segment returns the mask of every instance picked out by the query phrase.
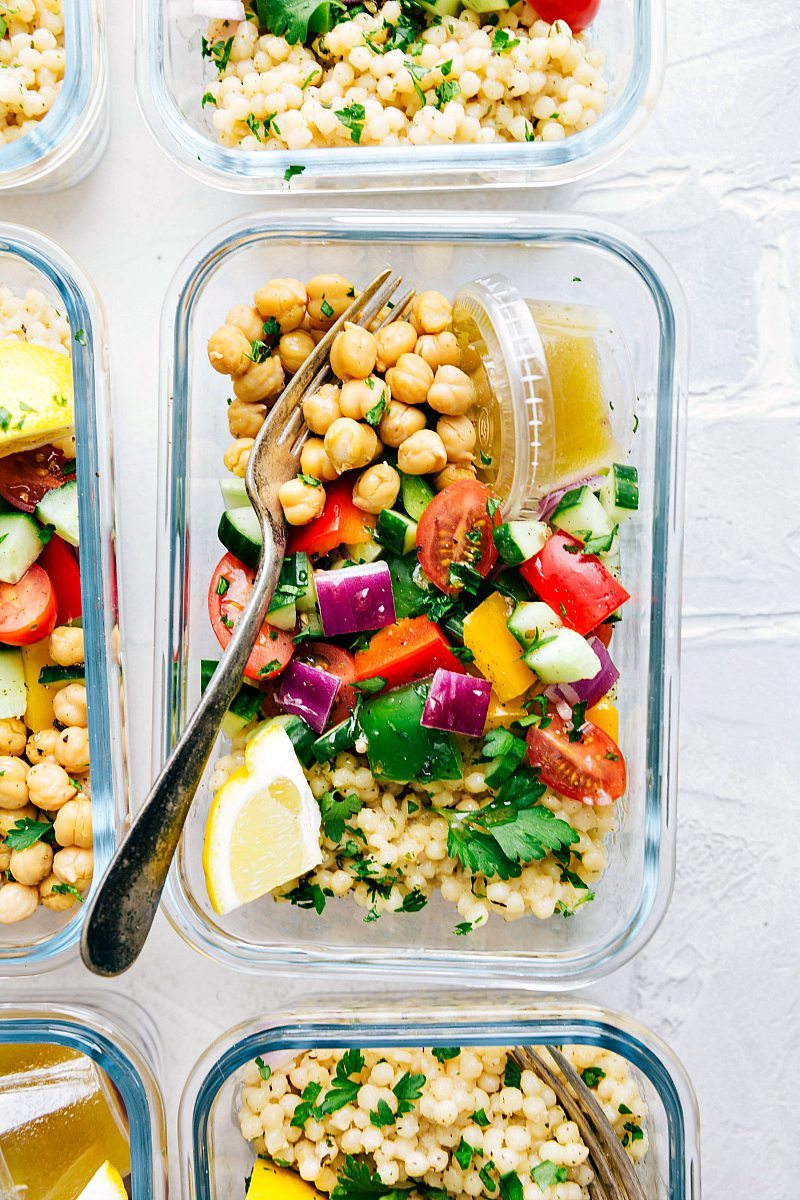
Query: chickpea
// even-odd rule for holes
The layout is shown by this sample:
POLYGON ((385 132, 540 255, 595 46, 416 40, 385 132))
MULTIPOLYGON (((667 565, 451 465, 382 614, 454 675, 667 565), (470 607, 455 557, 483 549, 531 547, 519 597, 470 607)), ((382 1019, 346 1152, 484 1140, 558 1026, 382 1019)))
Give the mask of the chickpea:
POLYGON ((396 365, 387 371, 386 378, 394 398, 408 404, 422 404, 427 399, 428 391, 434 381, 434 373, 424 359, 414 353, 401 354, 396 365))
POLYGON ((405 440, 398 449, 398 468, 408 474, 421 475, 441 471, 447 464, 447 454, 440 436, 433 430, 423 429, 405 440))
POLYGON ((62 725, 87 726, 87 696, 85 684, 80 683, 72 683, 56 692, 53 701, 54 718, 62 725))
POLYGON ((0 873, 3 873, 9 870, 12 852, 10 847, 0 843, 0 873))
POLYGON ((226 317, 226 325, 234 326, 241 330, 248 342, 249 347, 255 341, 262 340, 264 335, 263 324, 263 319, 256 309, 244 304, 239 304, 230 309, 226 317))
POLYGON ((426 417, 424 411, 392 399, 378 426, 379 435, 384 445, 397 448, 409 437, 426 427, 426 417))
POLYGON ((92 825, 91 802, 81 796, 69 801, 58 811, 54 826, 54 834, 59 845, 63 847, 76 846, 82 848, 88 848, 92 846, 92 825))
POLYGON ((446 450, 449 463, 468 463, 472 461, 472 455, 476 442, 476 429, 470 418, 464 415, 459 416, 441 416, 437 422, 436 430, 441 438, 446 450))
POLYGON ((237 398, 230 402, 228 409, 228 421, 229 431, 234 438, 240 438, 245 437, 255 439, 264 421, 267 409, 263 403, 247 403, 237 398))
POLYGON ((256 308, 265 320, 271 317, 278 321, 282 334, 297 329, 305 319, 308 296, 304 285, 301 281, 291 278, 281 278, 272 280, 256 292, 254 299, 256 308))
POLYGON ((377 369, 383 373, 390 367, 395 366, 401 355, 414 351, 417 341, 417 332, 409 322, 398 320, 378 330, 375 336, 377 351, 377 369))
POLYGON ((29 737, 26 745, 25 752, 29 762, 34 765, 48 758, 54 758, 56 742, 58 738, 58 730, 52 728, 36 732, 29 737))
POLYGON ((48 910, 56 912, 66 911, 77 903, 77 898, 70 892, 55 892, 54 888, 63 886, 56 875, 52 873, 39 884, 38 892, 41 902, 48 910))
POLYGON ((436 290, 430 290, 417 294, 412 303, 411 314, 422 334, 439 334, 450 326, 452 319, 452 306, 445 296, 436 290))
POLYGON ((279 490, 279 500, 283 509, 286 521, 291 525, 303 525, 318 517, 323 511, 326 497, 324 487, 320 484, 315 486, 296 478, 283 484, 279 490))
POLYGON ((258 402, 273 398, 281 393, 284 387, 285 378, 282 364, 279 355, 272 355, 259 363, 250 363, 248 370, 234 381, 233 390, 236 397, 246 403, 258 402))
POLYGON ((28 786, 26 781, 27 771, 26 765, 22 759, 14 756, 2 755, 0 759, 0 809, 14 811, 23 808, 28 802, 28 786))
POLYGON ((80 774, 89 769, 89 740, 87 728, 76 726, 69 726, 61 732, 57 741, 55 754, 56 760, 64 769, 72 774, 80 774))
POLYGON ((15 810, 0 810, 0 840, 4 839, 17 822, 24 819, 39 820, 39 815, 35 807, 30 804, 26 804, 23 808, 15 810))
POLYGON ((434 486, 437 491, 441 491, 450 484, 459 480, 476 478, 476 471, 474 465, 452 463, 448 463, 447 467, 437 475, 434 480, 434 486))
POLYGON ((314 339, 309 333, 298 329, 285 334, 280 338, 278 350, 283 367, 287 373, 294 374, 303 364, 309 355, 313 352, 315 345, 314 339))
POLYGON ((300 459, 301 472, 324 482, 334 481, 338 476, 338 472, 328 456, 322 439, 312 438, 306 441, 301 450, 300 459))
POLYGON ((371 375, 364 379, 352 379, 342 385, 340 404, 342 415, 357 420, 364 418, 380 403, 383 397, 384 407, 390 401, 390 393, 388 385, 378 375, 371 375))
POLYGON ((27 736, 27 728, 24 722, 18 718, 14 717, 0 720, 0 754, 17 756, 23 753, 27 736))
POLYGON ((207 351, 210 364, 219 373, 235 377, 244 373, 250 364, 251 343, 237 326, 225 324, 216 330, 208 340, 207 351))
POLYGON ((223 461, 226 468, 236 477, 244 478, 250 453, 254 444, 255 438, 238 438, 229 445, 224 454, 223 461))
POLYGON ((339 473, 368 465, 379 450, 380 444, 376 433, 370 426, 346 417, 342 417, 333 422, 326 434, 324 441, 325 449, 331 461, 339 473))
POLYGON ((374 335, 368 330, 348 321, 343 331, 336 335, 331 348, 330 359, 331 370, 341 379, 364 379, 369 376, 375 366, 377 355, 377 345, 374 335))
POLYGON ((480 354, 474 346, 469 345, 464 347, 461 353, 461 360, 460 364, 461 369, 470 375, 474 375, 483 366, 483 361, 480 354))
POLYGON ((7 882, 0 890, 0 924, 13 924, 27 919, 33 915, 38 907, 39 899, 38 889, 13 882, 7 882))
POLYGON ((53 857, 53 871, 59 882, 70 884, 76 887, 82 892, 88 888, 92 880, 94 862, 92 849, 88 849, 77 847, 69 847, 58 851, 53 857))
POLYGON ((12 852, 10 862, 11 874, 17 882, 25 886, 36 886, 50 874, 54 857, 52 847, 41 840, 33 845, 23 850, 16 850, 12 852))
POLYGON ((67 667, 82 664, 84 660, 84 642, 83 629, 79 627, 57 626, 51 634, 49 645, 49 655, 57 665, 67 667))
POLYGON ((328 330, 347 309, 355 295, 355 290, 351 283, 340 275, 331 274, 314 276, 307 284, 308 304, 307 308, 311 329, 328 330))
POLYGON ((376 514, 385 509, 390 509, 396 501, 400 488, 400 478, 396 470, 388 463, 382 462, 371 466, 359 476, 353 491, 353 503, 359 508, 369 513, 376 514))
POLYGON ((304 400, 302 406, 303 416, 308 427, 313 433, 324 435, 332 423, 342 415, 340 403, 341 392, 338 386, 331 384, 326 384, 304 400))
MULTIPOLYGON (((38 807, 47 812, 57 811, 66 803, 75 797, 77 789, 70 781, 70 775, 59 762, 47 759, 27 769, 27 784, 31 801, 38 807)), ((56 741, 56 751, 59 747, 59 739, 64 735, 58 734, 56 741)))
POLYGON ((428 403, 435 411, 448 415, 460 415, 465 413, 476 404, 476 395, 474 385, 469 376, 458 367, 444 365, 437 369, 435 378, 428 394, 428 403))
POLYGON ((420 337, 416 343, 415 352, 423 358, 434 371, 444 365, 461 366, 462 352, 456 337, 452 332, 447 331, 437 334, 426 334, 420 337))

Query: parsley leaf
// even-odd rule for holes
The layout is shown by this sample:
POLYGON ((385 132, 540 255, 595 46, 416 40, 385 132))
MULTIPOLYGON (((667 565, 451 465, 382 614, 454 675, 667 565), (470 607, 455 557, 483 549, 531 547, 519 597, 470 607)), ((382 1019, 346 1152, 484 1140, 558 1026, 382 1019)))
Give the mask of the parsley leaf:
POLYGON ((52 894, 73 896, 79 903, 85 903, 85 896, 81 893, 77 887, 71 884, 63 883, 56 883, 51 890, 52 894))
POLYGON ((285 169, 283 178, 285 182, 289 182, 294 177, 303 173, 306 169, 304 165, 291 165, 285 169))
POLYGON ((395 1120, 395 1116, 388 1104, 384 1099, 379 1099, 376 1110, 371 1110, 369 1115, 371 1124, 378 1128, 393 1124, 395 1120))
POLYGON ((456 925, 453 931, 456 936, 465 936, 472 932, 474 928, 474 924, 468 921, 464 921, 456 925))
POLYGON ((331 1195, 331 1200, 377 1200, 384 1197, 394 1199, 406 1195, 414 1189, 410 1187, 400 1188, 383 1183, 377 1170, 373 1173, 366 1162, 362 1162, 348 1154, 345 1159, 345 1164, 338 1176, 338 1182, 331 1195))
POLYGON ((598 1067, 589 1067, 581 1071, 581 1077, 586 1086, 592 1089, 597 1087, 600 1081, 606 1077, 606 1072, 598 1067))
POLYGON ((48 821, 39 822, 31 818, 22 818, 17 820, 5 837, 5 846, 12 851, 20 851, 29 848, 42 839, 46 839, 53 829, 53 824, 48 821))
POLYGON ((434 1047, 432 1050, 433 1057, 441 1063, 452 1059, 460 1055, 461 1051, 461 1047, 434 1047))
POLYGON ((365 1062, 363 1055, 356 1047, 347 1050, 337 1064, 336 1072, 329 1089, 314 1111, 314 1116, 316 1120, 339 1110, 356 1099, 361 1083, 349 1077, 358 1074, 363 1070, 365 1062))
POLYGON ((563 1166, 558 1166, 549 1160, 545 1160, 532 1169, 530 1173, 532 1179, 539 1187, 543 1191, 556 1184, 567 1182, 567 1169, 563 1166))
POLYGON ((454 80, 450 82, 446 80, 435 87, 436 107, 440 111, 462 91, 459 82, 454 80))
POLYGON ((488 1127, 490 1123, 484 1108, 477 1110, 471 1114, 471 1120, 480 1127, 484 1128, 488 1127))
POLYGON ((387 680, 380 676, 373 676, 373 677, 348 684, 358 691, 369 695, 374 694, 384 689, 387 685, 387 680))
POLYGON ((314 908, 318 915, 324 911, 326 904, 326 897, 333 895, 329 889, 324 890, 319 884, 309 884, 308 880, 304 880, 293 889, 283 894, 283 898, 287 900, 292 904, 302 909, 309 909, 314 908))
POLYGON ((492 41, 492 50, 499 54, 503 54, 508 52, 515 47, 520 44, 520 39, 511 37, 507 30, 499 28, 495 30, 492 41))
POLYGON ((500 1192, 502 1200, 523 1200, 523 1188, 522 1183, 518 1175, 512 1171, 500 1176, 499 1182, 500 1192))
POLYGON ((350 130, 351 140, 359 145, 363 131, 366 115, 364 106, 358 102, 335 111, 336 116, 343 125, 350 130))
POLYGON ((307 485, 316 488, 321 486, 320 480, 309 474, 301 472, 298 472, 297 478, 307 485))
POLYGON ((410 891, 404 898, 400 907, 395 912, 412 913, 420 911, 427 903, 427 897, 420 890, 415 888, 410 891))
POLYGON ((260 27, 278 36, 282 36, 291 44, 303 43, 307 40, 309 23, 318 10, 326 7, 325 0, 254 0, 260 27))
POLYGON ((302 1129, 307 1120, 311 1118, 315 1110, 315 1104, 322 1090, 322 1085, 313 1081, 305 1087, 302 1093, 300 1102, 296 1107, 290 1123, 291 1127, 302 1129))
POLYGON ((504 1086, 511 1088, 520 1088, 521 1080, 521 1068, 514 1058, 508 1055, 506 1061, 504 1072, 504 1086))
POLYGON ((255 1058, 255 1064, 257 1067, 262 1080, 267 1081, 270 1077, 272 1073, 272 1069, 269 1065, 265 1064, 263 1058, 259 1056, 255 1058))
POLYGON ((205 92, 201 99, 201 107, 204 108, 209 104, 216 106, 217 102, 213 94, 209 92, 205 92))
POLYGON ((414 1108, 414 1102, 420 1098, 422 1092, 422 1088, 426 1081, 425 1075, 418 1073, 413 1074, 406 1072, 398 1081, 392 1089, 397 1099, 397 1116, 403 1116, 414 1108))
POLYGON ((453 1151, 453 1156, 462 1170, 467 1170, 471 1165, 475 1149, 462 1137, 457 1148, 453 1151))
POLYGON ((325 793, 318 799, 324 835, 337 845, 344 838, 346 820, 360 812, 363 807, 363 802, 354 792, 342 797, 336 789, 325 793))

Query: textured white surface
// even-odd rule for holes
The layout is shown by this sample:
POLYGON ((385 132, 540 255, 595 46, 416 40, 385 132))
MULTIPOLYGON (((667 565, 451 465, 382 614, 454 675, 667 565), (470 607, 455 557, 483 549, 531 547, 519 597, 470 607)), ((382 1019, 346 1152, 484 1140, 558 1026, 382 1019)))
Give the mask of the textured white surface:
MULTIPOLYGON (((689 426, 678 868, 673 904, 660 931, 636 962, 595 990, 596 997, 641 1019, 670 1040, 694 1080, 701 1107, 705 1193, 708 1198, 758 1196, 789 1200, 798 1195, 796 1081, 800 1066, 800 918, 793 852, 800 837, 800 745, 796 700, 800 678, 800 303, 800 96, 794 78, 800 45, 800 18, 786 0, 670 1, 670 64, 662 99, 644 136, 604 174, 556 195, 493 195, 494 205, 570 208, 606 216, 650 237, 672 262, 686 290, 692 314, 692 390, 689 426)), ((148 137, 134 104, 131 6, 109 2, 114 121, 110 150, 94 177, 64 196, 0 200, 0 217, 33 225, 60 240, 92 273, 105 300, 110 325, 122 542, 125 552, 128 662, 134 745, 147 744, 149 723, 151 550, 155 482, 158 324, 162 297, 176 266, 198 238, 227 218, 258 207, 252 199, 232 199, 194 184, 169 163, 148 137)), ((235 1022, 291 990, 229 974, 188 951, 162 921, 143 958, 123 985, 153 1013, 162 1031, 164 1084, 172 1128, 181 1084, 200 1047, 235 1022)), ((43 981, 3 985, 4 996, 85 991, 88 981, 76 966, 43 981)), ((475 193, 452 200, 463 208, 487 204, 475 193)), ((418 207, 450 203, 445 194, 418 207)))

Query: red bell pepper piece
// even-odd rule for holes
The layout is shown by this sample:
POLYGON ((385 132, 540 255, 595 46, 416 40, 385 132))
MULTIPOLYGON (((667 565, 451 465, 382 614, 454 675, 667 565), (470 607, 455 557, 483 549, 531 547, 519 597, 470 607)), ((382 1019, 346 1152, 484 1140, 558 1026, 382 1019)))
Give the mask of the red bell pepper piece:
POLYGON ((630 598, 629 594, 595 555, 583 553, 580 542, 560 531, 550 537, 539 554, 521 565, 520 572, 541 599, 562 617, 564 625, 583 635, 587 634, 630 598))
POLYGON ((305 552, 311 554, 326 554, 342 543, 352 545, 365 541, 371 534, 376 519, 355 506, 352 500, 353 481, 351 477, 343 476, 330 485, 326 485, 326 503, 320 516, 303 526, 296 527, 290 531, 288 539, 288 551, 293 552, 305 552))
POLYGON ((412 618, 405 618, 377 632, 367 648, 356 653, 354 679, 358 681, 376 677, 384 678, 388 687, 395 687, 427 677, 439 667, 466 674, 464 666, 451 650, 449 644, 437 626, 425 615, 412 618))
POLYGON ((82 607, 80 569, 77 559, 65 542, 54 534, 40 555, 38 561, 39 565, 46 571, 56 595, 58 609, 57 618, 59 625, 82 617, 82 607))

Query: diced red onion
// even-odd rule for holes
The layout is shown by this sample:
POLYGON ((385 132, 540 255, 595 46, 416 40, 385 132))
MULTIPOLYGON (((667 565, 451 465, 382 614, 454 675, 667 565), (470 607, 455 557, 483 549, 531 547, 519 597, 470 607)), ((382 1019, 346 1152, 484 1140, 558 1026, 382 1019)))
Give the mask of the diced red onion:
POLYGON ((309 664, 292 660, 283 673, 280 690, 277 696, 277 705, 285 711, 301 717, 319 734, 323 732, 328 721, 341 681, 335 675, 309 664))
POLYGON ((319 571, 314 576, 321 621, 326 636, 358 633, 381 628, 394 623, 396 618, 390 571, 386 562, 380 561, 347 568, 319 571))
POLYGON ((570 491, 585 485, 593 491, 601 487, 605 480, 603 476, 592 475, 575 481, 567 485, 554 490, 545 495, 540 502, 539 509, 539 518, 544 521, 548 520, 565 494, 570 491))
POLYGON ((491 683, 483 679, 439 668, 434 674, 421 720, 421 726, 477 737, 483 734, 491 693, 491 683))
POLYGON ((587 637, 587 642, 600 661, 600 671, 592 678, 574 682, 551 685, 545 689, 546 695, 556 704, 557 710, 564 720, 570 719, 572 705, 584 703, 590 708, 610 691, 619 678, 619 672, 603 642, 595 635, 587 637), (560 705, 570 708, 570 713, 563 711, 560 705))
POLYGON ((246 16, 243 0, 194 0, 193 5, 194 15, 212 19, 237 22, 245 20, 246 16))

